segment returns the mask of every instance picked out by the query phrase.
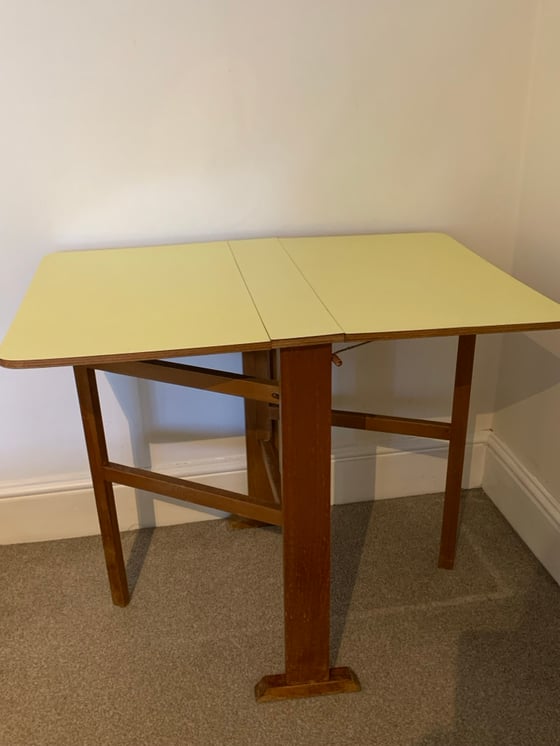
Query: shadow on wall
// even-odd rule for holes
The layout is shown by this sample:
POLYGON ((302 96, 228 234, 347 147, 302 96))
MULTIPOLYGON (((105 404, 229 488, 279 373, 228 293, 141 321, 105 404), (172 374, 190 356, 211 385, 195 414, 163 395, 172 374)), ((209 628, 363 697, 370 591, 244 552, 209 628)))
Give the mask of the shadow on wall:
POLYGON ((496 404, 497 412, 552 389, 560 384, 560 333, 550 331, 528 334, 509 334, 505 336, 502 353, 496 404))
MULTIPOLYGON (((128 426, 131 459, 133 465, 141 468, 165 471, 170 463, 160 463, 153 455, 154 445, 170 443, 182 444, 201 439, 239 434, 242 423, 243 402, 236 397, 229 397, 113 374, 105 374, 106 380, 128 426)), ((156 500, 177 505, 177 501, 141 490, 134 490, 138 525, 145 529, 137 533, 127 561, 127 569, 132 591, 150 546, 156 520, 156 500)), ((225 370, 240 371, 241 355, 216 355, 183 359, 178 362, 225 370)), ((111 439, 109 433, 108 442, 109 453, 111 458, 111 439)), ((111 429, 105 416, 106 431, 111 429)), ((184 461, 189 456, 185 452, 184 461)))
MULTIPOLYGON (((392 341, 377 341, 340 353, 344 366, 335 369, 333 376, 333 404, 335 408, 387 415, 449 421, 451 416, 457 345, 456 336, 392 341)), ((387 433, 366 432, 340 428, 333 428, 333 447, 337 457, 337 467, 334 471, 334 495, 354 495, 355 500, 366 500, 375 497, 393 497, 410 494, 411 482, 418 485, 415 494, 433 491, 434 486, 429 476, 439 472, 441 477, 436 489, 444 489, 447 455, 446 441, 387 433), (398 456, 409 454, 406 464, 406 476, 400 471, 404 462, 398 456)), ((473 392, 467 442, 474 442, 476 417, 485 402, 473 392)), ((471 474, 472 448, 466 447, 464 474, 471 474)), ((477 373, 475 369, 473 385, 477 385, 477 373)), ((489 382, 482 381, 479 390, 489 382)))
MULTIPOLYGON (((340 368, 333 367, 333 404, 338 408, 412 417, 449 419, 451 409, 457 338, 437 338, 417 340, 382 341, 341 352, 344 363, 340 368)), ((147 381, 107 376, 115 397, 128 424, 134 465, 162 470, 189 460, 189 442, 243 435, 243 403, 241 399, 147 381)), ((356 474, 365 492, 375 494, 375 454, 397 451, 422 452, 427 459, 434 458, 443 461, 446 457, 445 443, 391 434, 367 432, 336 428, 333 432, 333 448, 339 460, 349 454, 362 474, 356 474), (356 463, 361 451, 367 457, 356 463)), ((241 356, 232 354, 185 358, 186 363, 237 372, 241 370, 241 356)), ((137 501, 140 526, 153 525, 154 505, 152 497, 144 494, 137 501)), ((334 476, 337 483, 349 471, 346 467, 334 476)), ((475 418, 471 417, 471 437, 475 418)), ((390 468, 387 478, 392 481, 390 468)))
MULTIPOLYGON (((335 407, 410 417, 448 419, 451 411, 456 345, 456 338, 436 338, 432 339, 375 342, 343 353, 343 367, 333 369, 333 403, 335 407)), ((139 381, 111 376, 113 392, 125 416, 128 420, 133 453, 138 465, 149 466, 150 455, 157 466, 161 459, 153 456, 154 452, 165 452, 153 446, 240 435, 244 432, 242 399, 146 381, 139 381), (131 388, 135 386, 135 396, 131 396, 131 388)), ((364 443, 390 446, 395 437, 402 448, 402 437, 337 429, 333 435, 333 445, 337 447, 363 439, 364 443)), ((241 355, 232 354, 185 358, 181 360, 186 363, 236 372, 241 371, 241 355)))
MULTIPOLYGON (((139 387, 140 381, 126 376, 111 374, 106 374, 106 380, 128 424, 131 455, 133 465, 148 469, 152 467, 149 444, 144 433, 142 412, 139 403, 139 387)), ((155 515, 154 495, 140 490, 134 490, 139 527, 148 527, 147 529, 137 532, 126 561, 128 581, 131 592, 134 590, 143 564, 148 552, 156 522, 155 515)), ((108 436, 108 446, 109 456, 111 460, 111 442, 108 436)))
MULTIPOLYGON (((161 444, 177 442, 183 442, 241 435, 244 427, 243 414, 243 401, 240 397, 227 396, 179 386, 168 385, 150 381, 140 381, 140 402, 146 436, 151 444, 161 444)), ((172 361, 184 364, 237 373, 242 372, 242 359, 240 353, 199 356, 173 359, 172 361)))
MULTIPOLYGON (((174 385, 170 385, 113 374, 107 374, 107 379, 120 408, 128 423, 134 465, 148 468, 169 465, 152 456, 154 444, 178 443, 238 435, 243 433, 243 404, 240 398, 221 395, 174 385)), ((212 356, 182 358, 174 361, 187 364, 236 372, 241 371, 241 355, 216 355, 212 356)))
MULTIPOLYGON (((448 419, 450 415, 457 340, 453 338, 377 342, 343 352, 343 367, 333 369, 333 400, 336 407, 402 416, 448 419)), ((132 463, 136 466, 163 471, 172 463, 169 453, 180 454, 166 447, 176 444, 182 451, 176 461, 188 460, 188 442, 242 434, 243 430, 243 403, 241 399, 109 374, 106 379, 128 425, 132 463)), ((444 442, 431 440, 419 445, 419 439, 396 435, 358 432, 336 428, 333 432, 333 445, 337 448, 362 444, 369 457, 358 462, 353 461, 352 470, 360 469, 359 480, 364 492, 376 494, 377 461, 373 456, 384 448, 395 448, 401 451, 424 449, 422 458, 437 459, 441 464, 443 490, 446 454, 444 442)), ((237 372, 241 370, 241 355, 215 355, 182 359, 187 363, 237 372)), ((153 527, 156 522, 156 504, 153 494, 136 490, 136 501, 139 527, 153 527)), ((131 558, 135 566, 139 566, 148 549, 151 535, 138 535, 138 545, 133 548, 131 558)), ((340 490, 345 471, 339 469, 334 481, 335 491, 340 490)), ((471 453, 467 452, 465 473, 469 473, 471 453)), ((160 501, 177 502, 168 498, 158 497, 160 501)))
POLYGON ((556 499, 560 501, 560 472, 558 456, 558 443, 560 439, 560 420, 558 415, 560 408, 560 334, 553 332, 548 333, 511 335, 505 341, 497 395, 494 428, 496 434, 523 465, 556 499))
MULTIPOLYGON (((448 338, 422 340, 376 341, 339 353, 343 365, 333 369, 333 407, 338 409, 359 411, 385 415, 445 419, 450 417, 456 340, 448 338)), ((379 447, 394 447, 405 450, 414 440, 397 435, 335 428, 333 432, 333 447, 339 450, 343 447, 361 445, 372 453, 379 447)))
POLYGON ((381 414, 414 417, 446 418, 450 413, 457 341, 454 337, 401 340, 382 340, 369 343, 341 353, 342 367, 333 369, 333 395, 335 406, 348 409, 360 409, 381 414))

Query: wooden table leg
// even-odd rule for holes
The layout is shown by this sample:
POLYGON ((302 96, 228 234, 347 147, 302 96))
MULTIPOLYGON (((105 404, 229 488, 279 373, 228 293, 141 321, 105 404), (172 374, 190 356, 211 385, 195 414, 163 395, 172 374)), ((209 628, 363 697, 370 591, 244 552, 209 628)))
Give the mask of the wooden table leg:
POLYGON ((74 371, 90 467, 104 551, 105 559, 113 603, 119 606, 126 606, 129 601, 129 593, 112 484, 104 479, 102 470, 108 459, 107 449, 97 386, 95 369, 76 365, 74 371))
MULTIPOLYGON (((269 405, 265 402, 248 399, 244 401, 246 445, 248 490, 249 495, 257 496, 261 499, 274 502, 270 481, 267 475, 261 447, 261 441, 270 438, 270 424, 268 415, 269 405)), ((272 368, 271 357, 273 353, 269 351, 252 351, 243 353, 243 372, 247 375, 268 379, 272 378, 272 368)), ((229 527, 233 529, 240 529, 267 525, 257 521, 233 514, 228 520, 229 527)))
POLYGON ((461 494, 461 489, 472 377, 476 336, 472 335, 459 336, 450 436, 440 549, 438 565, 442 568, 451 569, 454 564, 461 494))
POLYGON ((258 701, 264 701, 354 691, 360 690, 359 681, 349 668, 329 668, 330 590, 330 450, 331 428, 331 353, 330 344, 311 347, 288 348, 281 351, 281 400, 282 480, 284 574, 285 674, 264 677, 254 689, 258 701))
MULTIPOLYGON (((270 436, 270 424, 268 414, 269 407, 267 403, 249 399, 245 399, 246 448, 248 473, 248 490, 250 495, 258 496, 262 499, 274 500, 269 480, 266 471, 260 444, 260 440, 267 440, 270 436)), ((244 374, 267 379, 271 379, 271 353, 267 351, 243 352, 243 368, 244 374)))

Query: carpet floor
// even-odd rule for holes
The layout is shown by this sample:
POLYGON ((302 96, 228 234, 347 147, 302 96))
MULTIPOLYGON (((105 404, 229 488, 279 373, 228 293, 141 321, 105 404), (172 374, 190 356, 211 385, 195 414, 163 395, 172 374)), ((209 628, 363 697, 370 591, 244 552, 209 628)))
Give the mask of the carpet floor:
POLYGON ((99 537, 0 547, 0 746, 250 746, 349 745, 396 746, 553 746, 560 743, 560 589, 480 490, 466 493, 455 571, 436 569, 442 496, 432 495, 334 507, 333 511, 332 664, 351 666, 364 687, 360 693, 262 704, 255 704, 252 686, 264 675, 283 671, 281 534, 273 528, 232 531, 223 520, 131 532, 123 535, 133 599, 125 609, 111 605, 99 537))

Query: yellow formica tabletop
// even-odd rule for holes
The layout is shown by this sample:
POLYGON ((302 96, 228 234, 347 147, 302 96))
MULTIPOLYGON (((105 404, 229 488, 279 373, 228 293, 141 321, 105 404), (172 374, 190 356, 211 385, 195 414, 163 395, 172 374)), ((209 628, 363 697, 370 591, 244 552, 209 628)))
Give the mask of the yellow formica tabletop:
POLYGON ((135 248, 58 252, 43 259, 12 325, 0 347, 0 364, 9 367, 31 367, 154 359, 214 351, 251 350, 352 339, 373 339, 560 328, 560 305, 519 282, 442 233, 411 233, 403 234, 260 239, 135 248))

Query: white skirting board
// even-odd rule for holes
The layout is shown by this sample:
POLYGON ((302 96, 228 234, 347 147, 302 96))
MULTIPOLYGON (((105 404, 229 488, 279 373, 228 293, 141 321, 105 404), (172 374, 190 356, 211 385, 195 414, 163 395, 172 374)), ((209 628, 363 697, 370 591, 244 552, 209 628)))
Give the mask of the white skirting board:
MULTIPOLYGON (((437 492, 442 492, 445 479, 447 446, 431 440, 409 439, 406 451, 387 448, 344 447, 334 451, 332 458, 332 501, 338 504, 437 492)), ((0 483, 0 544, 53 540, 95 534, 99 532, 93 494, 88 475, 65 475, 47 483, 0 483)), ((165 467, 159 466, 160 471, 229 490, 242 492, 247 488, 243 437, 200 442, 194 445, 195 458, 181 464, 176 462, 165 467)), ((114 486, 120 527, 124 531, 144 526, 171 525, 214 518, 223 515, 215 511, 144 493, 122 486, 114 486)), ((467 446, 463 487, 477 487, 481 486, 486 450, 487 431, 476 434, 467 446)), ((193 443, 187 445, 193 453, 193 443)))
POLYGON ((551 494, 519 460, 498 436, 492 433, 488 439, 486 461, 482 485, 486 493, 533 553, 560 585, 560 501, 551 494))

